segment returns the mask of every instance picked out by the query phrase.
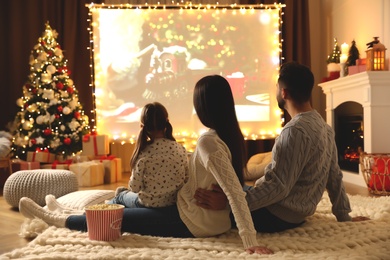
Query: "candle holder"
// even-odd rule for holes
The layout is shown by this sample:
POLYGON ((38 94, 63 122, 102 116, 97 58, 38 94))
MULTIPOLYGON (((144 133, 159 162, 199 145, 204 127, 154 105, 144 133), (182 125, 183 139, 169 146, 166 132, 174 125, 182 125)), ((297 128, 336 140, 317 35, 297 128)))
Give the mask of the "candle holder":
POLYGON ((377 39, 380 37, 374 37, 374 41, 367 43, 368 48, 366 51, 366 70, 369 71, 380 71, 387 70, 386 67, 386 49, 384 45, 377 39))

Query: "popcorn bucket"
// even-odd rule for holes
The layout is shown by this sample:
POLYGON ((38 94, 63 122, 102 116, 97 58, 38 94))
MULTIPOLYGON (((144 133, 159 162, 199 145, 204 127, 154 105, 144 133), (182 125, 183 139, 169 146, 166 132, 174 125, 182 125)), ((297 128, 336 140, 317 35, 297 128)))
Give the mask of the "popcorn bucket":
POLYGON ((88 232, 89 239, 93 240, 106 241, 112 241, 118 239, 121 235, 121 230, 124 207, 125 206, 116 204, 99 204, 85 207, 86 216, 88 232))

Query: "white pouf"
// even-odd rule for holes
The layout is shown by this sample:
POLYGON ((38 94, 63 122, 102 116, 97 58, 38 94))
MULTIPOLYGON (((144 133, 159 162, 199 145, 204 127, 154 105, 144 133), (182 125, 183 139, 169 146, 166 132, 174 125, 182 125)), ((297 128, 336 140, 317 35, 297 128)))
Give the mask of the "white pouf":
POLYGON ((67 170, 43 169, 39 169, 35 170, 24 170, 18 171, 10 175, 4 184, 3 193, 4 198, 12 207, 19 207, 19 200, 23 197, 28 197, 35 201, 38 204, 42 206, 46 205, 45 200, 45 196, 49 194, 59 197, 78 190, 78 183, 76 175, 72 172, 67 170))

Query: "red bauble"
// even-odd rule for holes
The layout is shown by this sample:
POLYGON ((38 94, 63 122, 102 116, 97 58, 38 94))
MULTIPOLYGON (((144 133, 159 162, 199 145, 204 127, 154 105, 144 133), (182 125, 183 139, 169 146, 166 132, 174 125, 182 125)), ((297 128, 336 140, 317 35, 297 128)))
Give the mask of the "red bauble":
POLYGON ((56 85, 57 89, 62 90, 64 86, 62 82, 58 82, 56 85))
POLYGON ((57 109, 58 112, 62 112, 63 108, 62 106, 58 106, 57 109))
POLYGON ((79 121, 80 117, 80 113, 77 111, 75 111, 74 114, 74 118, 78 119, 79 121))
POLYGON ((59 114, 55 114, 55 118, 57 119, 61 117, 60 116, 59 114))
POLYGON ((34 88, 30 91, 35 95, 37 93, 37 89, 35 88, 34 88))
POLYGON ((63 142, 65 145, 70 145, 71 143, 71 138, 65 138, 63 142))
POLYGON ((68 93, 71 94, 75 91, 74 90, 72 87, 68 87, 67 90, 68 93))
POLYGON ((31 140, 31 144, 35 145, 36 143, 36 139, 31 139, 30 142, 31 140))
POLYGON ((48 136, 51 135, 52 132, 51 129, 46 129, 42 132, 44 132, 44 135, 48 136))

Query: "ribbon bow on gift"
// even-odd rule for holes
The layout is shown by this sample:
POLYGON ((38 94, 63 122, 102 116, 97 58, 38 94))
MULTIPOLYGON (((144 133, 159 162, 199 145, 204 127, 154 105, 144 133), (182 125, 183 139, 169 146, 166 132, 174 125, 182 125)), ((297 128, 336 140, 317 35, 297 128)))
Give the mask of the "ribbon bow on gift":
POLYGON ((58 160, 55 160, 52 164, 52 169, 57 169, 57 165, 59 164, 61 165, 65 165, 65 164, 69 166, 71 163, 72 165, 73 160, 71 159, 69 159, 63 162, 59 162, 58 160))
POLYGON ((85 134, 83 137, 83 142, 89 142, 91 136, 96 136, 97 134, 97 132, 93 132, 89 134, 85 134))
POLYGON ((110 156, 103 155, 105 156, 101 156, 99 160, 100 160, 101 163, 103 160, 114 160, 116 157, 113 155, 108 155, 110 156))

